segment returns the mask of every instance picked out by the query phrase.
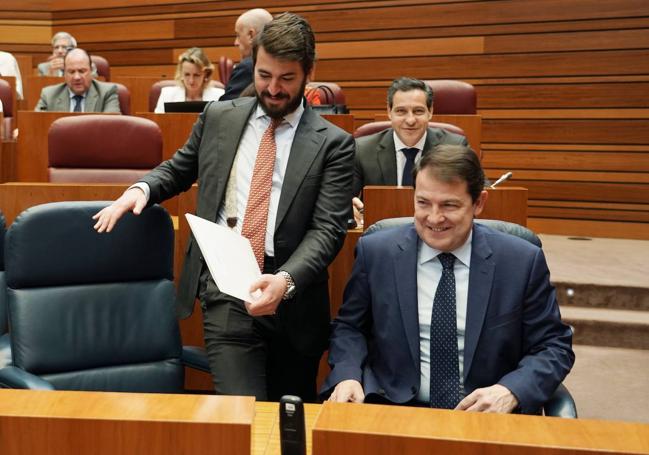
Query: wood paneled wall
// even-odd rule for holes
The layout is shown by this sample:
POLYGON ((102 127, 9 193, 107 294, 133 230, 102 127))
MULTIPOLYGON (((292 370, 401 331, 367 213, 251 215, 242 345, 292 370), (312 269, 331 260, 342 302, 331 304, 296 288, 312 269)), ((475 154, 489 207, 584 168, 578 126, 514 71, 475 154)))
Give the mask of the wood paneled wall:
POLYGON ((478 92, 478 108, 483 117, 483 161, 489 177, 494 178, 509 169, 515 173, 511 184, 530 188, 530 226, 540 232, 637 238, 649 238, 649 1, 645 0, 406 0, 400 1, 286 0, 278 1, 70 0, 5 0, 8 20, 0 21, 0 44, 9 51, 31 53, 35 65, 47 55, 49 33, 63 30, 74 34, 82 46, 109 59, 113 75, 171 77, 176 56, 190 45, 203 46, 214 60, 223 54, 238 60, 238 52, 232 43, 234 22, 241 12, 252 7, 265 7, 273 13, 290 10, 306 16, 316 31, 318 42, 317 80, 338 82, 358 123, 368 122, 385 109, 385 90, 392 79, 404 74, 424 79, 459 79, 474 83, 478 92), (12 26, 24 31, 14 34, 12 26))

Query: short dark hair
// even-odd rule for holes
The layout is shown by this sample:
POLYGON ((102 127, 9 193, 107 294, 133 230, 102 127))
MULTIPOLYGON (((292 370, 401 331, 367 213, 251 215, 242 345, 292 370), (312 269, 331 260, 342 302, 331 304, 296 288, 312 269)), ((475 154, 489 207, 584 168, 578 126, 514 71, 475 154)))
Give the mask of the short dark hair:
POLYGON ((485 180, 485 176, 481 164, 477 155, 469 146, 443 144, 437 146, 429 152, 424 154, 421 158, 415 165, 413 169, 413 185, 416 185, 416 179, 419 172, 429 168, 432 171, 437 179, 447 183, 458 180, 466 182, 468 191, 475 204, 484 188, 485 180))
POLYGON ((252 51, 253 63, 256 64, 258 48, 263 47, 266 52, 275 58, 300 62, 306 76, 311 72, 315 59, 315 37, 312 28, 304 18, 295 14, 286 12, 279 15, 265 25, 262 31, 256 35, 253 41, 252 51))
POLYGON ((392 81, 387 93, 387 98, 388 108, 392 110, 394 96, 397 91, 401 91, 405 92, 413 90, 422 90, 426 95, 426 103, 429 110, 432 110, 434 95, 431 87, 421 80, 408 77, 402 77, 392 81))

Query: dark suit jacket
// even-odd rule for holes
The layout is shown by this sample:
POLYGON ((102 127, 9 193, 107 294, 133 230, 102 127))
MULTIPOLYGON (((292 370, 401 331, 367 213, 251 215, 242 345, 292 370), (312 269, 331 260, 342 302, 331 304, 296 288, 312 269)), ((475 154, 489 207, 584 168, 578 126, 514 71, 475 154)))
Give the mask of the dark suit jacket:
MULTIPOLYGON (((467 394, 476 389, 498 383, 504 385, 518 398, 520 413, 536 413, 566 376, 574 361, 571 329, 562 323, 554 289, 549 280, 549 272, 542 250, 524 240, 474 223, 469 281, 464 358, 464 385, 467 394)), ((418 237, 413 224, 377 232, 360 239, 352 275, 345 291, 344 302, 335 321, 329 352, 329 360, 332 370, 323 387, 325 393, 345 378, 360 380, 369 399, 373 393, 395 403, 405 403, 416 397, 420 384, 420 363, 417 288, 417 263, 418 237)))
MULTIPOLYGON (((295 297, 278 305, 278 316, 298 349, 306 354, 319 355, 326 347, 329 329, 328 276, 327 267, 342 246, 346 232, 346 215, 351 194, 354 142, 349 134, 321 118, 307 106, 296 131, 288 162, 277 213, 274 240, 275 261, 278 268, 289 272, 295 281, 297 292, 295 297)), ((199 117, 186 144, 169 160, 163 163, 142 179, 151 189, 150 203, 157 203, 188 189, 198 179, 197 216, 214 221, 223 202, 230 170, 241 138, 250 116, 257 104, 256 99, 248 97, 225 102, 211 102, 199 117)), ((189 243, 178 291, 179 315, 187 318, 192 312, 203 262, 198 246, 192 237, 189 243)))
MULTIPOLYGON (((354 181, 352 190, 354 196, 358 196, 365 185, 397 185, 397 171, 395 146, 392 127, 383 131, 356 139, 356 151, 354 167, 354 181)), ((424 154, 440 144, 468 145, 466 137, 437 128, 429 127, 423 151, 424 154)))
POLYGON ((239 97, 241 92, 253 82, 253 62, 251 57, 246 58, 241 60, 240 63, 235 66, 225 88, 225 92, 219 100, 222 101, 234 99, 239 97))
MULTIPOLYGON (((85 99, 85 112, 120 112, 119 100, 117 93, 117 87, 113 84, 92 80, 85 99)), ((45 87, 42 89, 40 99, 36 106, 35 110, 40 111, 70 111, 70 98, 66 83, 62 83, 45 87)))

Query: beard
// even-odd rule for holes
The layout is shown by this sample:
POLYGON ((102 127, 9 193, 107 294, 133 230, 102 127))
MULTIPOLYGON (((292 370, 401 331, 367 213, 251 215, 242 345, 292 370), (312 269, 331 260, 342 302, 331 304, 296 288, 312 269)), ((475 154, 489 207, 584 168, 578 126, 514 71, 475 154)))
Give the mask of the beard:
POLYGON ((275 96, 275 99, 283 99, 288 100, 284 106, 273 106, 266 103, 266 99, 271 97, 270 93, 266 90, 265 90, 260 93, 256 91, 256 97, 264 112, 273 119, 280 119, 284 117, 288 114, 294 112, 298 107, 302 101, 306 84, 306 78, 304 78, 299 91, 296 96, 291 98, 289 94, 282 92, 275 96))

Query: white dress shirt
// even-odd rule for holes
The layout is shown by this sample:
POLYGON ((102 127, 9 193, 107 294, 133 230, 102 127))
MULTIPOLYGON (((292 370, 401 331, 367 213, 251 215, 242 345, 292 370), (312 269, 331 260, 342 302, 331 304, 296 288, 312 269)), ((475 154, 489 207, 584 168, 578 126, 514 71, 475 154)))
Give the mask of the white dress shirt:
MULTIPOLYGON (((184 87, 178 85, 172 86, 162 87, 154 112, 157 113, 165 113, 164 104, 166 102, 181 102, 186 101, 186 95, 184 87)), ((203 89, 202 98, 203 101, 218 101, 225 91, 223 89, 209 85, 203 89)))
MULTIPOLYGON (((405 148, 411 148, 404 144, 399 138, 395 131, 393 135, 395 146, 396 159, 397 169, 397 185, 402 187, 402 181, 404 166, 405 168, 406 158, 404 154, 401 150, 405 148)), ((415 163, 420 159, 422 151, 424 147, 427 135, 427 131, 413 147, 419 150, 415 158, 415 163)))
MULTIPOLYGON (((418 249, 417 270, 417 286, 420 351, 420 387, 416 399, 421 402, 426 403, 430 401, 430 324, 432 316, 433 304, 436 290, 442 275, 442 266, 437 256, 443 252, 430 247, 420 240, 418 249)), ((470 266, 472 230, 465 243, 451 253, 456 257, 454 264, 454 271, 456 287, 456 307, 460 386, 463 391, 463 372, 464 348, 470 266)))
POLYGON ((17 62, 15 58, 12 54, 6 52, 0 51, 0 76, 11 76, 15 77, 16 85, 16 91, 18 95, 18 99, 23 99, 23 94, 21 74, 17 62))

